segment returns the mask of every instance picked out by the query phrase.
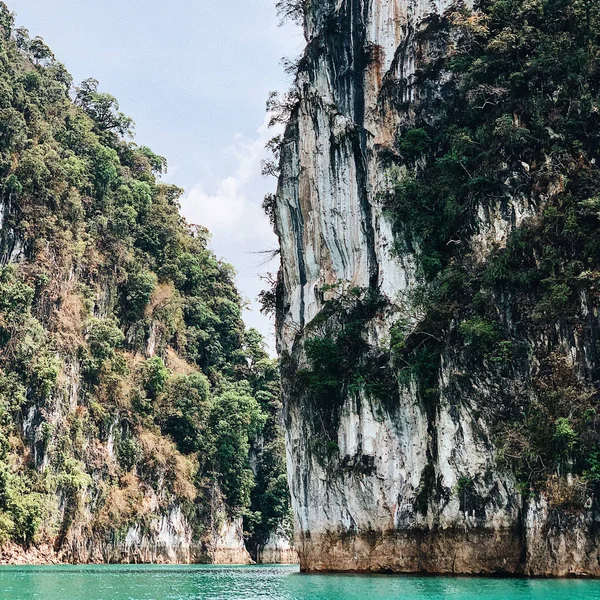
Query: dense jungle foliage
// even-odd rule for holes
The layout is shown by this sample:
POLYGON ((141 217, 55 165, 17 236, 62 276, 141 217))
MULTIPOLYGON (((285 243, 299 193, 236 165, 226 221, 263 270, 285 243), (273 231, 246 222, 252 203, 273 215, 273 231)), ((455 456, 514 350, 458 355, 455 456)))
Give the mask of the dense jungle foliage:
MULTIPOLYGON (((479 0, 472 11, 457 3, 443 17, 432 17, 416 36, 424 56, 413 82, 423 92, 414 105, 415 123, 399 132, 396 151, 400 157, 394 170, 395 187, 384 201, 396 228, 397 251, 416 253, 419 285, 409 299, 413 318, 402 319, 393 330, 391 344, 401 378, 416 380, 423 403, 434 407, 439 400, 441 360, 470 364, 470 381, 458 373, 445 394, 459 402, 462 395, 476 395, 477 382, 492 382, 497 393, 496 406, 491 407, 502 460, 514 467, 525 491, 545 486, 558 503, 571 501, 557 482, 564 474, 573 473, 584 498, 586 486, 600 482, 600 400, 598 394, 600 371, 597 312, 600 299, 600 5, 593 0, 479 0), (508 239, 488 249, 484 259, 477 242, 490 233, 485 224, 500 218, 514 225, 508 239)), ((390 92, 402 106, 406 81, 390 92)))
POLYGON ((116 99, 100 91, 96 80, 87 80, 73 90, 71 77, 40 38, 31 39, 25 29, 14 29, 13 16, 0 1, 0 543, 11 540, 24 544, 49 541, 59 550, 75 537, 115 543, 135 524, 147 529, 153 518, 181 507, 201 538, 226 517, 242 516, 254 549, 287 520, 289 511, 282 434, 279 424, 280 398, 278 364, 268 357, 259 333, 243 329, 241 299, 235 286, 233 268, 217 259, 207 247, 208 231, 186 223, 179 213, 180 188, 159 181, 167 166, 165 159, 132 142, 133 120, 121 113, 116 99))

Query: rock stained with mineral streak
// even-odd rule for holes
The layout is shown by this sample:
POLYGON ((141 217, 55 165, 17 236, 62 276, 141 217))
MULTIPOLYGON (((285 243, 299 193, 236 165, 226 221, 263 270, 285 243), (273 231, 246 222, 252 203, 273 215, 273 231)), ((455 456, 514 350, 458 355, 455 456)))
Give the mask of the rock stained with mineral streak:
MULTIPOLYGON (((362 335, 369 348, 388 348, 391 327, 403 314, 397 300, 416 284, 414 255, 393 252, 393 232, 379 197, 389 183, 381 151, 392 147, 398 124, 411 122, 412 114, 389 99, 389 88, 402 80, 405 105, 416 106, 425 101, 412 75, 434 49, 416 37, 430 15, 444 13, 452 3, 441 0, 312 0, 305 24, 307 47, 297 79, 299 100, 284 135, 275 225, 281 242, 282 266, 278 313, 278 345, 282 355, 288 464, 295 518, 297 547, 303 571, 425 572, 467 574, 494 573, 560 576, 600 574, 596 510, 590 498, 580 511, 553 508, 543 493, 532 500, 521 494, 514 473, 500 462, 490 428, 494 417, 484 403, 494 403, 495 381, 473 381, 477 393, 451 397, 449 379, 465 368, 456 352, 444 352, 438 374, 440 401, 433 411, 418 400, 414 384, 401 385, 385 399, 360 387, 343 394, 333 429, 315 424, 322 416, 297 379, 309 367, 304 343, 316 332, 324 305, 343 289, 379 289, 390 305, 371 319, 362 335), (438 491, 425 498, 426 510, 418 509, 428 479, 438 491), (471 488, 460 493, 467 476, 471 488)), ((507 207, 480 209, 478 233, 471 239, 472 249, 484 259, 491 244, 502 244, 512 229, 533 213, 526 199, 514 198, 507 207)))

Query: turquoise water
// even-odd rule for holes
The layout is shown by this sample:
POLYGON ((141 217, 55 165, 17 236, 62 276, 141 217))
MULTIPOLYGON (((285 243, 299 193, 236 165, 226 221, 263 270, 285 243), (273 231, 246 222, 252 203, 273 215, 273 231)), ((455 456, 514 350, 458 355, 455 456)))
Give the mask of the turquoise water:
POLYGON ((206 566, 200 567, 115 566, 88 567, 0 567, 0 600, 268 600, 470 600, 475 599, 498 600, 600 600, 600 582, 573 580, 549 580, 484 579, 400 576, 300 575, 297 567, 275 566, 239 567, 206 566))

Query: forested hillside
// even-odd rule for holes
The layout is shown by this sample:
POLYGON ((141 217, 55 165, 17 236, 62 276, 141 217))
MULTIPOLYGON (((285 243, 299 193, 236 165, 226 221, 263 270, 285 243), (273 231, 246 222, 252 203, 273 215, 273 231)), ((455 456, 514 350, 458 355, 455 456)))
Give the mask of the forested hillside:
POLYGON ((90 78, 73 90, 71 77, 40 38, 31 39, 25 29, 14 29, 13 16, 0 1, 0 541, 5 548, 46 546, 66 560, 229 560, 226 538, 240 534, 242 516, 249 547, 256 551, 274 531, 285 525, 289 508, 282 435, 279 425, 280 397, 277 363, 269 358, 257 331, 245 331, 241 316, 243 302, 235 286, 233 268, 217 259, 207 247, 208 231, 186 223, 179 213, 180 188, 160 182, 167 160, 132 141, 133 121, 119 111, 118 103, 90 78))

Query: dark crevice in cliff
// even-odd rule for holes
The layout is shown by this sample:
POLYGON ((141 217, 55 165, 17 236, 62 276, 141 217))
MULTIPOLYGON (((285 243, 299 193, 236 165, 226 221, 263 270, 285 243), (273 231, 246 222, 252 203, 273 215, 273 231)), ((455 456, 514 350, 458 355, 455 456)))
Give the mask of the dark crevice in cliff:
POLYGON ((363 225, 365 233, 365 237, 368 245, 367 250, 369 254, 368 258, 369 262, 369 283, 372 289, 376 290, 379 286, 379 269, 378 262, 375 250, 375 236, 371 202, 369 196, 369 185, 365 158, 362 145, 358 140, 354 140, 354 153, 357 170, 358 193, 359 193, 361 209, 363 213, 363 225))
POLYGON ((300 322, 298 325, 301 331, 305 325, 305 308, 304 287, 307 282, 305 265, 303 252, 304 252, 303 244, 302 243, 304 238, 303 233, 303 219, 301 211, 295 207, 290 209, 293 229, 297 243, 297 256, 299 268, 299 285, 301 286, 300 295, 300 322))

